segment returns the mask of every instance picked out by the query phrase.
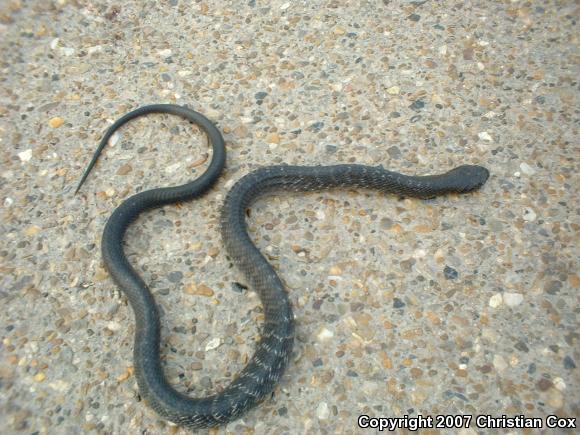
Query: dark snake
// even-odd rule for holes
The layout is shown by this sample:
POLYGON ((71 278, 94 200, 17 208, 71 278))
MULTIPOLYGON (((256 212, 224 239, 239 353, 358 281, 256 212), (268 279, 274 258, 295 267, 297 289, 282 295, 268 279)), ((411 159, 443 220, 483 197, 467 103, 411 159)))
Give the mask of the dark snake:
POLYGON ((115 209, 104 228, 101 247, 104 263, 112 278, 128 299, 135 315, 134 370, 141 395, 151 407, 163 417, 178 425, 193 428, 212 427, 224 424, 237 418, 264 399, 274 388, 288 364, 293 347, 294 321, 291 305, 283 284, 272 267, 249 238, 244 212, 257 197, 276 190, 307 191, 334 188, 367 188, 406 197, 427 198, 448 193, 464 193, 478 189, 485 183, 489 175, 488 170, 480 166, 462 165, 444 174, 427 176, 407 176, 378 167, 355 164, 310 167, 285 165, 262 167, 242 177, 227 194, 221 215, 221 230, 224 244, 230 257, 244 274, 252 287, 259 294, 265 315, 261 336, 253 356, 247 365, 223 391, 209 397, 191 398, 177 391, 169 384, 164 376, 160 356, 160 317, 153 297, 146 284, 127 260, 123 250, 123 239, 129 224, 145 210, 195 198, 206 192, 218 178, 224 166, 226 154, 224 141, 219 131, 206 117, 188 108, 169 104, 156 104, 139 108, 118 119, 107 131, 101 141, 75 192, 79 190, 109 139, 118 128, 131 119, 150 113, 166 113, 180 116, 201 127, 207 135, 214 151, 208 169, 198 178, 181 186, 150 189, 131 196, 115 209))

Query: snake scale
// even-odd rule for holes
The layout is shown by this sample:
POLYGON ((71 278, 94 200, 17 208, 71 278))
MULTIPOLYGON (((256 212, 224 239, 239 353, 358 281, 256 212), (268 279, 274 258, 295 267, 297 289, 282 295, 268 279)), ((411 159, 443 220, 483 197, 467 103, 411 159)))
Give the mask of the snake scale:
POLYGON ((227 252, 259 295, 265 315, 261 336, 253 356, 247 365, 223 391, 209 397, 192 398, 178 392, 169 384, 164 376, 160 356, 160 318, 154 299, 146 284, 127 260, 123 250, 123 241, 126 230, 132 221, 145 210, 195 198, 206 192, 218 178, 224 166, 226 154, 224 141, 219 131, 206 117, 188 108, 169 104, 156 104, 139 108, 118 119, 105 133, 75 192, 79 190, 109 139, 118 128, 131 119, 150 113, 166 113, 181 116, 203 128, 214 150, 208 169, 198 178, 181 186, 158 188, 141 192, 125 200, 111 215, 104 228, 101 247, 104 263, 112 278, 128 299, 135 315, 134 370, 141 395, 152 408, 162 416, 178 425, 193 428, 218 426, 237 418, 264 399, 274 388, 288 364, 293 345, 294 323, 291 305, 283 284, 272 267, 249 238, 244 212, 256 198, 266 193, 279 190, 306 191, 334 188, 367 188, 407 197, 428 198, 447 193, 463 193, 478 189, 485 183, 489 175, 488 170, 480 166, 462 165, 442 175, 420 176, 407 176, 378 167, 350 164, 327 166, 292 166, 286 165, 263 167, 244 176, 234 185, 226 196, 221 215, 221 232, 227 252))

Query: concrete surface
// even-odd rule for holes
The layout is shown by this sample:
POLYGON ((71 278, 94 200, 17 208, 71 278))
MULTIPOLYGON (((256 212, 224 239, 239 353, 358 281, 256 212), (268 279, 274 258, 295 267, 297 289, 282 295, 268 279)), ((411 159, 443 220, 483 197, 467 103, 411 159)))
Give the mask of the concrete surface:
MULTIPOLYGON (((228 142, 227 168, 217 187, 201 200, 150 212, 131 227, 126 246, 131 259, 150 285, 163 311, 163 352, 169 377, 178 390, 204 396, 228 384, 251 354, 262 316, 257 296, 232 284, 245 281, 226 259, 218 229, 218 212, 228 187, 250 169, 279 162, 309 165, 342 162, 377 164, 406 173, 438 173, 463 163, 484 164, 493 174, 480 193, 421 201, 385 197, 374 192, 337 191, 261 199, 252 209, 249 223, 254 240, 281 273, 294 303, 298 331, 295 358, 272 398, 217 433, 356 433, 359 414, 385 417, 448 414, 579 416, 578 341, 578 126, 578 2, 510 1, 437 2, 305 1, 32 1, 2 0, 0 11, 0 110, 2 231, 1 270, 0 425, 10 433, 186 433, 164 422, 138 398, 132 367, 133 315, 102 267, 99 246, 105 219, 122 200, 138 190, 186 181, 203 171, 208 150, 203 136, 180 119, 158 115, 130 123, 115 138, 78 196, 72 191, 107 125, 130 109, 152 102, 187 104, 216 121, 228 142)), ((457 433, 467 434, 481 431, 473 426, 457 433)))

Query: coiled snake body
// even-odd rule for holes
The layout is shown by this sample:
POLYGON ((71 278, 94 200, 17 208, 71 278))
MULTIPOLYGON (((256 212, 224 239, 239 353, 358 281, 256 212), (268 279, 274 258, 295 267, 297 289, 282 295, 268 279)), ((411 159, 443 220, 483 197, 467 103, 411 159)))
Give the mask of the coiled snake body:
POLYGON ((167 113, 181 116, 201 127, 208 136, 213 148, 213 157, 206 172, 195 180, 180 186, 154 189, 138 193, 124 201, 113 213, 106 224, 102 238, 102 254, 105 265, 113 279, 127 297, 135 315, 136 328, 134 348, 134 369, 141 395, 160 415, 179 425, 193 428, 217 426, 233 420, 258 403, 272 391, 288 363, 293 344, 294 324, 290 301, 282 283, 272 267, 251 241, 246 228, 245 211, 252 201, 264 193, 276 190, 308 191, 340 187, 370 188, 403 196, 426 198, 448 193, 462 193, 472 191, 482 186, 490 174, 484 167, 467 165, 458 167, 442 175, 422 176, 408 176, 375 167, 352 164, 307 167, 301 166, 273 166, 261 168, 241 178, 227 194, 221 216, 221 231, 228 254, 244 274, 261 299, 265 316, 261 338, 252 359, 231 384, 218 394, 202 398, 192 398, 178 392, 169 385, 163 373, 159 352, 160 342, 160 324, 158 311, 154 299, 147 286, 127 260, 122 243, 127 227, 142 212, 148 209, 195 198, 208 190, 219 176, 225 162, 225 148, 223 138, 215 126, 204 116, 192 110, 177 105, 152 105, 139 108, 123 116, 108 129, 75 191, 80 188, 105 145, 116 129, 131 119, 149 113, 167 113))

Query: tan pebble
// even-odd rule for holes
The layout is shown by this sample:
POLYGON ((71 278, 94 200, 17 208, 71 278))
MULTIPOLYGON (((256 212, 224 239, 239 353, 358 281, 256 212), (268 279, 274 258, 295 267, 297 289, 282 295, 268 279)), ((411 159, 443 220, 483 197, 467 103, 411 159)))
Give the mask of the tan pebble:
POLYGON ((372 320, 372 316, 370 314, 366 313, 355 313, 353 316, 354 321, 355 321, 357 326, 368 326, 369 322, 372 320))
POLYGON ((210 297, 214 295, 214 291, 210 288, 207 286, 203 284, 201 284, 197 286, 192 283, 185 286, 185 293, 193 295, 198 295, 203 296, 210 297))
POLYGON ((269 135, 267 141, 268 143, 279 144, 280 142, 280 138, 279 134, 275 133, 269 135))
POLYGON ((52 128, 57 128, 64 124, 64 119, 59 117, 52 117, 48 122, 49 126, 52 128))
POLYGON ((329 271, 329 275, 338 276, 342 275, 342 271, 340 267, 336 266, 332 266, 329 271))
POLYGON ((244 125, 240 125, 234 129, 233 132, 236 137, 241 138, 245 137, 248 133, 248 129, 244 125))
POLYGON ((333 33, 336 35, 344 35, 346 33, 346 29, 340 26, 336 26, 333 30, 333 33))
POLYGON ((561 408, 564 404, 563 397, 562 393, 555 388, 550 388, 547 393, 547 402, 552 408, 557 409, 561 408))
POLYGON ((210 247, 208 250, 208 255, 213 258, 214 258, 218 255, 219 251, 220 250, 216 247, 210 247))
MULTIPOLYGON (((426 400, 427 396, 423 391, 419 391, 418 390, 411 392, 411 398, 414 404, 416 405, 420 405, 426 400)), ((425 433, 427 432, 422 432, 425 433)))
POLYGON ((426 317, 435 325, 437 325, 441 324, 441 319, 434 313, 429 311, 429 312, 426 313, 426 317))
POLYGON ((128 163, 123 165, 117 170, 117 175, 119 175, 123 176, 128 174, 132 170, 132 166, 128 163))
POLYGON ((37 382, 41 382, 45 380, 46 378, 46 376, 44 372, 39 372, 34 376, 34 380, 37 382))
POLYGON ((423 224, 419 224, 414 227, 414 231, 420 233, 427 233, 432 231, 432 227, 429 225, 423 224))
POLYGON ((206 162, 208 158, 208 154, 206 152, 201 158, 197 159, 190 164, 190 168, 198 167, 199 166, 206 162))
POLYGON ((18 362, 18 356, 14 355, 10 355, 8 358, 8 362, 12 365, 16 365, 18 362))
POLYGON ((413 363, 411 359, 407 358, 403 359, 401 363, 405 366, 410 367, 413 363))
POLYGON ((412 367, 410 371, 413 378, 418 378, 422 376, 423 375, 423 371, 419 368, 415 367, 412 367))
POLYGON ((422 333, 421 329, 417 328, 413 329, 411 329, 403 332, 400 336, 404 339, 411 340, 416 338, 422 335, 422 333))
POLYGON ((14 371, 12 368, 4 366, 0 366, 0 378, 5 379, 12 378, 14 375, 14 371))
POLYGON ((33 225, 32 225, 25 230, 25 234, 28 236, 33 236, 39 233, 41 229, 40 227, 33 225))
POLYGON ((576 275, 570 275, 568 278, 569 281, 571 286, 574 287, 578 287, 580 284, 580 278, 576 275))
POLYGON ((392 369, 393 365, 392 366, 392 361, 384 351, 380 351, 379 354, 379 358, 380 356, 382 366, 386 369, 392 369))
POLYGON ((390 231, 394 233, 399 234, 403 232, 403 229, 401 225, 399 224, 394 224, 390 229, 390 231))
POLYGON ((200 249, 201 249, 202 245, 200 242, 195 243, 191 244, 189 249, 194 250, 192 251, 196 251, 200 249))
POLYGON ((130 377, 131 373, 128 368, 124 373, 118 376, 117 379, 118 382, 122 382, 126 380, 130 377))
POLYGON ((104 279, 108 278, 108 274, 106 270, 103 268, 101 268, 99 267, 96 272, 93 278, 96 281, 103 281, 104 279))
POLYGON ((394 327, 394 326, 390 321, 386 320, 385 320, 383 324, 386 329, 393 329, 394 327))

